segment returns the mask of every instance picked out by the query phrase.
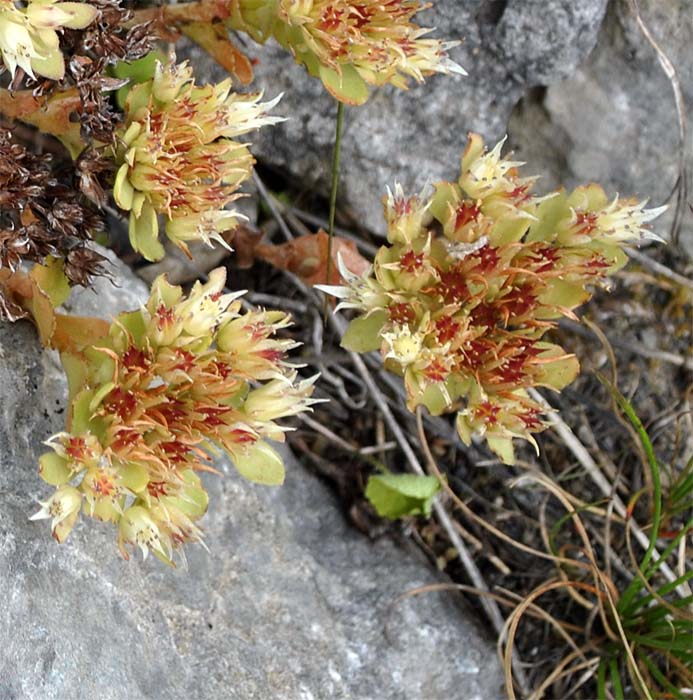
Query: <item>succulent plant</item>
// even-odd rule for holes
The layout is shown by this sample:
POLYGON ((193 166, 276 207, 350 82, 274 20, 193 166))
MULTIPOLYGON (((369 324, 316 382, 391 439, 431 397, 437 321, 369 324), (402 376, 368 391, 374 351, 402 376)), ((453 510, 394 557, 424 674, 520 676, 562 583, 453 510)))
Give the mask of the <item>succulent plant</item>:
POLYGON ((58 31, 66 28, 79 29, 86 27, 96 19, 98 12, 94 6, 81 2, 55 2, 51 0, 30 0, 24 7, 19 7, 11 0, 0 0, 0 53, 5 66, 13 77, 18 67, 32 77, 41 76, 55 80, 61 80, 65 73, 65 63, 59 43, 58 31))
POLYGON ((129 213, 129 235, 133 247, 151 261, 160 260, 165 251, 158 239, 158 215, 164 216, 166 236, 187 253, 187 241, 218 241, 226 245, 221 233, 235 227, 239 215, 224 208, 238 196, 236 192, 241 183, 249 177, 254 160, 246 145, 234 139, 264 125, 282 121, 266 114, 280 99, 261 104, 259 95, 232 94, 230 78, 216 85, 196 86, 188 64, 157 63, 154 78, 131 88, 125 104, 125 122, 117 134, 118 144, 115 155, 118 168, 114 188, 115 202, 129 213))
POLYGON ((297 62, 305 66, 310 74, 320 78, 329 92, 341 101, 351 104, 363 104, 368 98, 368 86, 391 84, 406 90, 408 77, 422 83, 425 76, 435 73, 465 74, 464 70, 447 56, 447 51, 458 43, 424 38, 431 30, 423 29, 411 21, 414 15, 426 7, 417 0, 362 0, 358 2, 342 0, 231 0, 229 24, 235 29, 245 31, 262 43, 272 37, 293 54, 297 62))
POLYGON ((473 433, 481 435, 504 462, 514 461, 513 437, 534 441, 532 435, 543 428, 542 407, 529 397, 528 388, 545 387, 558 391, 571 382, 580 370, 577 359, 543 337, 561 316, 573 316, 573 310, 591 296, 591 289, 627 262, 622 243, 655 236, 646 227, 664 208, 645 209, 645 203, 608 197, 598 185, 581 186, 568 195, 563 189, 542 197, 531 194, 535 178, 520 178, 517 163, 501 157, 502 141, 488 153, 480 136, 471 134, 457 182, 439 182, 431 196, 405 196, 399 186, 384 199, 389 244, 379 250, 371 270, 359 277, 342 268, 346 285, 321 287, 342 300, 339 307, 356 309, 360 314, 350 323, 341 344, 356 351, 381 350, 386 368, 404 377, 410 410, 422 404, 435 414, 456 410, 458 434, 469 445, 473 433))
POLYGON ((118 524, 120 549, 127 558, 127 545, 137 545, 145 556, 150 550, 168 564, 186 541, 202 542, 202 531, 196 523, 207 510, 208 496, 197 473, 213 470, 210 456, 224 449, 242 476, 264 484, 280 484, 285 476, 281 456, 266 440, 283 440, 286 428, 275 421, 306 410, 317 400, 311 398, 315 377, 298 381, 295 368, 284 359, 296 342, 274 336, 291 322, 282 311, 241 311, 240 293, 224 294, 225 270, 213 270, 206 284, 197 283, 188 297, 161 277, 154 282, 148 303, 140 310, 119 315, 100 338, 87 343, 80 340, 94 330, 93 319, 58 318, 71 329, 65 340, 57 343, 69 381, 70 397, 67 429, 47 440, 51 450, 40 457, 41 478, 58 488, 35 517, 52 519, 53 536, 62 543, 75 523, 80 506, 86 515, 118 524))

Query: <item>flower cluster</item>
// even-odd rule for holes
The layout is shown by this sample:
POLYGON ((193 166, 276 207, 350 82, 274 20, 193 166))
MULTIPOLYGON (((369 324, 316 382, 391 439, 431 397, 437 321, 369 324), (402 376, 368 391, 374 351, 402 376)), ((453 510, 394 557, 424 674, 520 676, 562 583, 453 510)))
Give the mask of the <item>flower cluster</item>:
POLYGON ((464 70, 447 56, 447 51, 457 43, 424 38, 430 32, 411 22, 413 16, 426 7, 417 0, 362 0, 358 2, 345 0, 231 0, 229 24, 235 29, 245 31, 262 43, 272 37, 292 52, 297 61, 305 66, 310 74, 320 78, 330 93, 340 100, 352 104, 361 104, 368 99, 368 85, 380 86, 388 83, 406 89, 408 76, 420 82, 431 73, 465 74, 464 70))
POLYGON ((635 200, 609 199, 597 184, 578 188, 569 195, 562 189, 542 198, 531 194, 534 178, 520 178, 517 163, 501 157, 502 142, 488 153, 480 136, 472 135, 462 159, 462 171, 458 182, 437 184, 431 197, 406 197, 399 187, 384 199, 390 245, 380 248, 371 271, 360 278, 342 269, 347 286, 323 288, 342 299, 340 306, 357 309, 362 314, 350 323, 342 344, 357 351, 381 350, 387 369, 404 376, 410 409, 422 404, 435 414, 458 410, 457 430, 467 445, 473 432, 483 436, 503 461, 511 463, 514 458, 512 439, 518 437, 533 441, 532 434, 542 429, 541 407, 527 395, 527 388, 541 386, 559 390, 573 380, 579 370, 577 360, 557 345, 544 341, 546 331, 590 297, 589 286, 597 284, 626 263, 622 243, 655 236, 645 226, 664 209, 647 209, 635 200))
POLYGON ((4 65, 14 78, 16 70, 20 68, 31 77, 42 76, 55 80, 61 80, 65 73, 65 65, 57 31, 67 28, 80 29, 85 28, 96 19, 98 12, 94 6, 81 2, 55 2, 51 0, 31 0, 23 7, 17 7, 13 0, 0 0, 0 51, 4 65))
POLYGON ((76 343, 62 354, 71 394, 67 431, 56 435, 47 442, 53 450, 40 457, 41 478, 58 488, 34 518, 52 518, 53 536, 61 543, 75 524, 81 509, 86 515, 118 524, 120 550, 127 559, 127 545, 138 545, 145 557, 150 550, 168 564, 184 542, 201 541, 202 534, 197 522, 207 509, 207 496, 197 473, 202 470, 211 471, 209 456, 218 446, 227 452, 241 475, 263 484, 282 483, 284 472, 281 457, 265 440, 282 440, 286 429, 275 421, 309 409, 315 377, 297 382, 295 369, 285 361, 285 353, 297 344, 291 340, 273 337, 290 323, 284 312, 264 311, 241 313, 240 294, 224 294, 225 271, 221 268, 212 272, 206 284, 197 283, 188 297, 161 277, 155 281, 146 308, 118 316, 103 337, 88 346, 76 343))
POLYGON ((164 215, 166 236, 187 253, 186 241, 197 240, 209 243, 213 238, 224 244, 220 233, 236 226, 237 214, 224 208, 237 197, 236 191, 242 182, 249 177, 254 161, 246 145, 235 140, 239 135, 282 120, 266 114, 279 100, 261 104, 259 96, 231 94, 231 81, 200 87, 195 85, 189 65, 157 64, 153 79, 135 86, 128 95, 125 107, 125 123, 118 134, 117 163, 119 167, 114 186, 114 197, 120 207, 130 212, 129 234, 133 248, 153 262, 164 256, 164 249, 158 239, 157 215, 164 215))

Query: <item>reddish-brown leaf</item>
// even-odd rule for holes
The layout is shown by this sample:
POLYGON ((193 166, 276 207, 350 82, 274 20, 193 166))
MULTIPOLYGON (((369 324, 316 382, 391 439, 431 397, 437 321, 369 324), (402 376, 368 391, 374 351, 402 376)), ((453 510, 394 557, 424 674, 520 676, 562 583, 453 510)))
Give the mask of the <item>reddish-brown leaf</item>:
POLYGON ((255 247, 255 256, 281 269, 287 270, 297 275, 307 284, 339 284, 343 282, 338 269, 338 259, 340 256, 345 267, 355 274, 360 275, 364 273, 370 264, 358 251, 354 242, 335 236, 332 247, 332 260, 329 282, 327 278, 327 266, 329 239, 328 234, 321 230, 317 233, 304 235, 285 243, 277 245, 259 243, 255 247))

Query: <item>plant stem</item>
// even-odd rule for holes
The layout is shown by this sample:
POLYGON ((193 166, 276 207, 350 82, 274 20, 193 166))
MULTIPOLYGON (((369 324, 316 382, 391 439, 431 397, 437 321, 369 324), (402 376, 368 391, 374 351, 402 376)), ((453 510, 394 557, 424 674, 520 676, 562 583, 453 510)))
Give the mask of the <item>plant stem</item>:
MULTIPOLYGON (((331 186, 329 206, 328 237, 328 243, 326 267, 326 276, 325 283, 330 285, 330 279, 332 264, 332 254, 335 223, 336 208, 341 152, 341 144, 343 127, 344 107, 344 103, 338 100, 337 107, 336 128, 333 154, 331 170, 331 186)), ((324 315, 327 319, 327 306, 328 302, 327 297, 325 297, 324 315)))

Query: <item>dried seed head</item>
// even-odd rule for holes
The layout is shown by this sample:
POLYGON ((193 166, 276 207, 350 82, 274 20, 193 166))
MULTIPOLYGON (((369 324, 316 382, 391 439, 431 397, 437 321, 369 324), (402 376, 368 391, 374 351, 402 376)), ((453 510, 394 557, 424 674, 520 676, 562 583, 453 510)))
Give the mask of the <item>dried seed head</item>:
POLYGON ((64 262, 64 270, 69 280, 76 284, 87 284, 92 276, 102 273, 101 256, 86 247, 92 235, 103 230, 103 220, 95 209, 75 187, 75 173, 70 167, 55 169, 50 154, 36 155, 15 141, 9 130, 0 128, 0 267, 15 271, 23 261, 43 263, 49 257, 61 258, 64 262))

